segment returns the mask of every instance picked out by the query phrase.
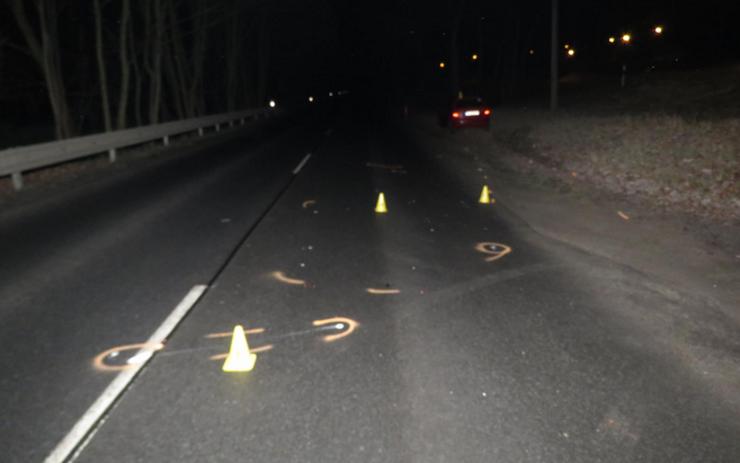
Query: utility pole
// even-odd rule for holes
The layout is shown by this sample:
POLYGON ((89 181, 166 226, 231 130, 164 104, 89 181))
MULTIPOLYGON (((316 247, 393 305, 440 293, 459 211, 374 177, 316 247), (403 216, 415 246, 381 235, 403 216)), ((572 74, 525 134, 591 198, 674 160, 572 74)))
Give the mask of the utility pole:
POLYGON ((555 111, 558 106, 558 64, 559 56, 558 33, 558 0, 551 0, 551 34, 550 87, 550 110, 555 111))

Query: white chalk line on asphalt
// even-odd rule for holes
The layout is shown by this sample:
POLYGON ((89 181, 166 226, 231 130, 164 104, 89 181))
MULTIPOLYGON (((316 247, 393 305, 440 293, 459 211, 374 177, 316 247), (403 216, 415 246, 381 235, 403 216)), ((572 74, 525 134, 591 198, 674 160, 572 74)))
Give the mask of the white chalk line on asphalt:
POLYGON ((46 463, 64 463, 72 453, 96 425, 146 364, 150 361, 152 357, 207 289, 207 285, 197 285, 193 287, 151 336, 142 348, 135 355, 137 362, 130 367, 120 372, 96 400, 75 424, 68 433, 57 445, 44 461, 46 463))

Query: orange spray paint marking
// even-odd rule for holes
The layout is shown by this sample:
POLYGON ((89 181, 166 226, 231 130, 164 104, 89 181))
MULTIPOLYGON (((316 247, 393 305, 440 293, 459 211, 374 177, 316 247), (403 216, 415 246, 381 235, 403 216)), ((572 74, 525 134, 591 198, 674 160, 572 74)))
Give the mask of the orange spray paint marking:
POLYGON ((499 259, 512 252, 512 248, 506 245, 500 243, 490 242, 481 242, 476 245, 475 248, 477 251, 489 255, 485 260, 487 262, 491 262, 499 259))
POLYGON ((323 341, 328 343, 348 336, 359 326, 359 323, 351 319, 344 317, 334 317, 329 319, 315 320, 312 322, 314 326, 321 326, 335 324, 338 329, 341 329, 347 326, 347 330, 337 334, 323 336, 323 341))
POLYGON ((375 295, 391 295, 400 294, 401 291, 398 289, 384 288, 378 289, 380 288, 367 288, 366 291, 367 293, 375 295))
MULTIPOLYGON (((210 339, 227 337, 231 337, 233 334, 232 330, 228 332, 223 332, 211 333, 204 336, 206 338, 210 339)), ((265 332, 265 328, 251 328, 253 329, 248 329, 244 331, 246 335, 253 334, 260 334, 265 332)))
POLYGON ((153 352, 160 350, 164 347, 162 344, 140 343, 133 344, 130 344, 117 346, 104 351, 97 355, 93 360, 93 367, 100 371, 122 371, 132 367, 134 363, 129 363, 118 365, 109 365, 105 363, 106 358, 112 355, 118 356, 122 352, 130 350, 148 351, 153 352))
POLYGON ((283 283, 291 285, 300 286, 306 286, 306 281, 304 280, 287 277, 282 271, 273 271, 270 275, 277 280, 283 283))

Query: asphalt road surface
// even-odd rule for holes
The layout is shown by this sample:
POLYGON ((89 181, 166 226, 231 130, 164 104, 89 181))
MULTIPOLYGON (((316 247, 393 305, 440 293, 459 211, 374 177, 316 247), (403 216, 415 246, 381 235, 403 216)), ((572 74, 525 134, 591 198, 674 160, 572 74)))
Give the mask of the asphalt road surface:
POLYGON ((710 387, 669 342, 649 335, 650 312, 700 310, 693 299, 676 296, 645 275, 534 234, 505 204, 477 205, 479 187, 445 171, 397 126, 342 116, 332 120, 288 124, 231 139, 0 214, 3 263, 0 267, 0 402, 3 414, 0 437, 4 462, 42 461, 137 352, 120 346, 145 342, 194 285, 210 286, 166 342, 131 383, 80 448, 75 462, 357 462, 740 462, 740 413, 723 391, 710 387), (250 373, 223 373, 221 367, 234 324, 243 324, 259 357, 250 373), (384 192, 390 212, 377 215, 372 211, 379 192, 384 192), (299 173, 292 172, 308 152, 312 155, 299 173))

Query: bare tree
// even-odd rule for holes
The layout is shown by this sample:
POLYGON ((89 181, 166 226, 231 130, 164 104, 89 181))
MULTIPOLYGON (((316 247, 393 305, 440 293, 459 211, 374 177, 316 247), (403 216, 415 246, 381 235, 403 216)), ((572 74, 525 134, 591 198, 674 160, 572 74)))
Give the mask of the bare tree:
POLYGON ((14 18, 20 29, 30 52, 31 56, 40 68, 43 74, 55 123, 55 134, 57 139, 68 138, 74 134, 72 119, 67 100, 65 85, 62 72, 59 44, 57 4, 55 0, 34 0, 34 5, 38 19, 38 30, 32 26, 26 11, 26 6, 29 2, 25 0, 10 0, 10 5, 14 18))
POLYGON ((130 69, 131 63, 127 53, 129 44, 128 35, 130 31, 129 21, 131 13, 130 4, 130 0, 123 0, 121 8, 121 17, 119 35, 119 53, 121 73, 121 84, 119 96, 117 119, 116 125, 119 130, 125 128, 127 124, 127 110, 129 98, 130 69))
POLYGON ((246 103, 262 104, 267 98, 271 41, 271 8, 268 0, 210 2, 206 0, 93 0, 87 3, 89 14, 75 32, 76 44, 56 31, 64 24, 57 16, 63 5, 73 5, 70 0, 5 0, 10 6, 26 43, 19 49, 31 56, 43 73, 59 139, 72 135, 73 120, 66 94, 75 92, 74 108, 80 116, 92 114, 95 120, 101 120, 106 131, 125 128, 129 123, 154 124, 171 117, 186 118, 199 116, 212 109, 234 110, 246 103), (75 78, 68 77, 70 86, 65 88, 61 66, 62 55, 67 59, 74 57, 77 63, 75 78), (251 51, 244 43, 248 35, 255 46, 251 51), (207 69, 216 66, 222 68, 220 73, 208 73, 207 69), (222 52, 209 53, 217 45, 222 52), (244 59, 245 52, 253 59, 244 59), (214 77, 218 82, 207 82, 214 77))
POLYGON ((188 84, 187 83, 188 76, 187 71, 186 57, 181 29, 181 24, 172 1, 167 1, 167 15, 168 21, 167 34, 165 69, 168 82, 168 87, 170 91, 172 103, 179 118, 184 118, 186 113, 186 105, 188 84))
POLYGON ((260 12, 258 31, 257 86, 257 105, 262 105, 266 102, 267 94, 267 84, 270 59, 270 35, 271 31, 269 27, 270 12, 268 10, 270 5, 264 5, 260 12))
POLYGON ((147 30, 145 34, 147 41, 144 46, 151 47, 151 52, 147 54, 149 59, 145 61, 146 70, 149 76, 149 123, 154 124, 159 123, 162 99, 162 64, 164 29, 164 15, 162 9, 162 0, 154 0, 150 2, 143 2, 142 4, 145 11, 147 23, 147 30))
POLYGON ((193 75, 190 85, 189 92, 189 116, 199 115, 205 112, 205 93, 203 87, 203 79, 205 59, 208 36, 208 12, 206 9, 206 4, 204 0, 195 0, 197 7, 194 36, 193 38, 192 55, 193 59, 192 63, 193 75))
POLYGON ((133 108, 135 124, 140 127, 143 123, 141 103, 143 88, 143 80, 139 61, 141 53, 137 53, 135 38, 135 29, 132 21, 131 26, 131 30, 128 36, 128 41, 127 45, 129 50, 130 61, 133 72, 134 84, 134 93, 133 100, 134 106, 133 108))
POLYGON ((203 83, 208 41, 210 31, 214 25, 225 21, 227 10, 218 7, 210 6, 203 0, 192 0, 180 4, 189 7, 178 9, 172 1, 168 0, 167 6, 167 33, 165 43, 166 50, 164 63, 168 89, 176 112, 179 117, 194 117, 204 113, 205 109, 205 95, 203 83), (188 13, 183 15, 183 10, 188 13), (219 14, 213 15, 220 10, 219 14))
POLYGON ((107 132, 112 130, 111 116, 109 98, 106 65, 104 55, 102 17, 100 0, 94 0, 95 34, 95 44, 97 65, 98 69, 100 92, 105 131, 107 132))

